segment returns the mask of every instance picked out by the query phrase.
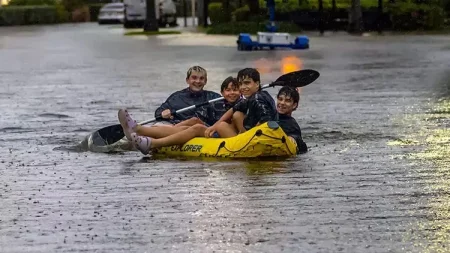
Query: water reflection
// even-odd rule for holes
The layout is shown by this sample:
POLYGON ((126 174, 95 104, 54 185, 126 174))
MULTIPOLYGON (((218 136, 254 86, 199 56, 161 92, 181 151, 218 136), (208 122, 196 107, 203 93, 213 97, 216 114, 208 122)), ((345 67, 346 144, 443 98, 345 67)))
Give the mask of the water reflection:
POLYGON ((286 74, 295 71, 301 70, 303 67, 303 61, 298 57, 294 55, 286 55, 282 56, 280 60, 276 60, 276 58, 259 58, 254 61, 253 66, 262 74, 266 74, 274 72, 278 72, 282 74, 286 74))
MULTIPOLYGON (((450 240, 450 166, 450 98, 440 98, 427 113, 416 115, 408 120, 412 120, 420 126, 420 130, 403 140, 396 140, 389 143, 390 145, 413 146, 419 146, 424 148, 420 151, 409 154, 409 158, 420 163, 421 165, 417 172, 423 178, 424 186, 422 190, 424 196, 428 196, 428 206, 426 215, 428 218, 412 226, 411 236, 408 240, 413 240, 416 247, 424 248, 424 252, 448 252, 448 243, 450 240)), ((420 210, 414 210, 416 213, 420 210)))

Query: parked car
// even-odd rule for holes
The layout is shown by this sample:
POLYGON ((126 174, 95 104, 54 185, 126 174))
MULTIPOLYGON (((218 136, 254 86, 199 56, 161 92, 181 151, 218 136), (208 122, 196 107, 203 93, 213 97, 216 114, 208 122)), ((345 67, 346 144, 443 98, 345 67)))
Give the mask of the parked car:
POLYGON ((98 23, 101 24, 122 23, 124 22, 125 11, 125 7, 123 3, 117 2, 119 3, 109 3, 105 5, 100 9, 98 17, 98 23))

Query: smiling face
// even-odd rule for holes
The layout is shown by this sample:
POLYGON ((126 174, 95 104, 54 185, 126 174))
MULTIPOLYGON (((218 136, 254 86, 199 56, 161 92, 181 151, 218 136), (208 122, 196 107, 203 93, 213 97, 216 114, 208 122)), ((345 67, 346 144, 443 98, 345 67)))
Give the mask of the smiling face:
POLYGON ((291 97, 284 94, 282 94, 277 96, 277 110, 279 114, 288 115, 290 116, 295 109, 296 109, 298 105, 299 104, 293 101, 295 100, 291 97))
POLYGON ((233 82, 229 82, 226 88, 224 88, 221 92, 222 95, 225 99, 227 101, 230 103, 232 103, 236 102, 239 98, 241 94, 239 88, 233 82))
POLYGON ((239 80, 240 90, 242 94, 245 98, 248 98, 254 94, 260 89, 260 85, 259 82, 255 82, 252 78, 248 77, 246 77, 239 80))
POLYGON ((188 84, 191 91, 196 92, 202 91, 207 81, 206 73, 201 71, 192 71, 188 78, 186 80, 187 84, 188 84))

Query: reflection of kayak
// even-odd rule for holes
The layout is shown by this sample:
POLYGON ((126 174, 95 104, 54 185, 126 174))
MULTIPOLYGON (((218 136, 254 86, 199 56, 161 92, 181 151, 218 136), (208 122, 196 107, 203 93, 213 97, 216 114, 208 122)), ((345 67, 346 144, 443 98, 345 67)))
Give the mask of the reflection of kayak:
POLYGON ((152 151, 152 155, 173 156, 208 157, 233 157, 237 158, 258 157, 273 157, 280 156, 284 157, 295 156, 297 147, 295 142, 288 137, 276 122, 268 122, 253 128, 237 136, 229 138, 209 138, 197 137, 180 146, 163 147, 152 151))

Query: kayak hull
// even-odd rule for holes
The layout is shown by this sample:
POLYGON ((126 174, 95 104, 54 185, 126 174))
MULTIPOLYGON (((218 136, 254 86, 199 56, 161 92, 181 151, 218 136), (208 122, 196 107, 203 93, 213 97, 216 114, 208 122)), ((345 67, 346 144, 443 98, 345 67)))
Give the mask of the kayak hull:
POLYGON ((160 148, 152 150, 152 155, 158 156, 193 157, 218 157, 241 158, 264 157, 288 157, 295 156, 297 152, 297 146, 295 141, 287 136, 277 122, 271 121, 260 125, 234 137, 226 138, 210 138, 198 137, 194 138, 183 145, 179 145, 160 148))

